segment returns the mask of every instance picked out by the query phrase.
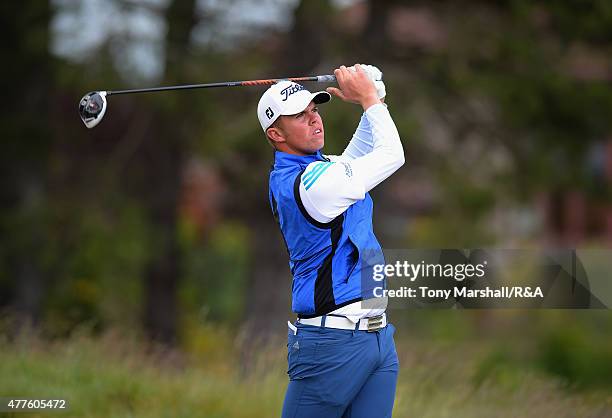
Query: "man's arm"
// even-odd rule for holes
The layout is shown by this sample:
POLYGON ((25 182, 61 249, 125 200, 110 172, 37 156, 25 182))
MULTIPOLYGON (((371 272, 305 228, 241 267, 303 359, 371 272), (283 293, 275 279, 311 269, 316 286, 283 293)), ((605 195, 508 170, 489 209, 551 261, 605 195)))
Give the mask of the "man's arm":
MULTIPOLYGON (((369 153, 373 150, 373 140, 371 126, 365 112, 361 116, 360 121, 356 130, 347 146, 341 156, 328 156, 331 158, 341 158, 347 160, 351 160, 360 157, 369 153)), ((386 88, 382 79, 382 73, 377 67, 370 65, 361 65, 362 68, 373 82, 376 89, 377 97, 383 102, 386 95, 386 88)))
MULTIPOLYGON (((361 117, 361 120, 350 141, 340 157, 345 160, 352 160, 367 154, 373 150, 373 140, 371 127, 368 119, 364 111, 361 117)), ((333 156, 329 157, 333 159, 333 156)))
POLYGON ((332 162, 316 162, 308 166, 301 178, 299 192, 304 207, 313 218, 320 222, 329 222, 342 213, 351 205, 357 201, 364 198, 365 194, 397 170, 404 162, 404 154, 398 131, 387 109, 376 96, 374 86, 358 66, 357 72, 348 75, 337 70, 341 74, 336 74, 342 89, 340 93, 332 92, 347 101, 356 101, 362 105, 372 133, 372 151, 364 155, 351 160, 340 159, 332 162), (363 90, 356 94, 357 89, 363 90))

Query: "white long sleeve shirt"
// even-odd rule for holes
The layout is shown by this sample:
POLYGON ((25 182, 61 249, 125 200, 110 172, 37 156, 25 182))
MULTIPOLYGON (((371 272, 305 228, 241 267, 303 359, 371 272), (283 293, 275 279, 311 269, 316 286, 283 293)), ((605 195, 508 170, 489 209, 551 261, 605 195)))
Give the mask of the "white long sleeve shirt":
MULTIPOLYGON (((404 153, 399 134, 386 106, 382 104, 374 104, 365 111, 353 136, 341 156, 326 155, 330 162, 319 161, 311 163, 302 174, 299 191, 301 199, 308 214, 316 220, 325 223, 329 222, 344 212, 354 203, 365 198, 365 194, 391 175, 405 163, 404 153)), ((383 313, 385 309, 361 309, 361 302, 356 302, 333 311, 334 314, 343 315, 356 322, 361 318, 375 316, 383 313)))

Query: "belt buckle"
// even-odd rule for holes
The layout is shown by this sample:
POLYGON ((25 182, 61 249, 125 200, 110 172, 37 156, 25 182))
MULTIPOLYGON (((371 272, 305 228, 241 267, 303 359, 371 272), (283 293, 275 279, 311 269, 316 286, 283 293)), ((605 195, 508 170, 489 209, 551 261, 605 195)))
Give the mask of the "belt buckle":
POLYGON ((383 315, 378 315, 378 316, 367 318, 368 322, 367 323, 367 332, 374 332, 382 328, 383 326, 383 315))

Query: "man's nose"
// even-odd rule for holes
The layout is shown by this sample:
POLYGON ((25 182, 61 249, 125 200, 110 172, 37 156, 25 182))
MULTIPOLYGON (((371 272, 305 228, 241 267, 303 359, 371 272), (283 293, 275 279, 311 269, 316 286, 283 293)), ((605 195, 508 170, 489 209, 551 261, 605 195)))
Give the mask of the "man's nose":
POLYGON ((313 113, 309 113, 309 118, 310 116, 309 123, 311 125, 317 122, 320 118, 319 114, 315 112, 311 112, 313 113))

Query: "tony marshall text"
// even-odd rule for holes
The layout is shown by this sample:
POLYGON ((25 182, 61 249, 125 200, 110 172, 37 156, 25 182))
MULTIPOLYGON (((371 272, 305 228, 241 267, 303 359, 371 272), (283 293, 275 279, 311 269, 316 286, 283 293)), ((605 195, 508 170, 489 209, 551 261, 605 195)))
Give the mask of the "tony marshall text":
POLYGON ((463 287, 455 287, 451 289, 434 289, 424 286, 413 288, 403 286, 398 289, 385 289, 376 286, 373 290, 374 297, 405 298, 439 298, 448 299, 452 296, 454 298, 543 298, 543 293, 541 287, 504 286, 497 288, 486 287, 482 289, 470 289, 463 287))

